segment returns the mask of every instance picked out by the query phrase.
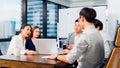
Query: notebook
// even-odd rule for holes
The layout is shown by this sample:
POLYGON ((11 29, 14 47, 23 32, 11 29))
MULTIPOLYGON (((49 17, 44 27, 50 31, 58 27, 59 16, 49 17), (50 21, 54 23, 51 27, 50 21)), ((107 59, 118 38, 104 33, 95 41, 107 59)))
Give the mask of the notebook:
POLYGON ((36 39, 34 42, 36 49, 37 53, 40 54, 57 54, 58 52, 57 48, 56 39, 36 39))

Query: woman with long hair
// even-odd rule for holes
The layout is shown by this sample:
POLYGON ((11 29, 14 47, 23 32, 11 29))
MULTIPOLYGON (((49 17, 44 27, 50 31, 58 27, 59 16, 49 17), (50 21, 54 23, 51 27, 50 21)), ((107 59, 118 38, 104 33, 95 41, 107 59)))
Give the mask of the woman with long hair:
POLYGON ((25 48, 26 38, 30 36, 31 32, 31 26, 28 24, 23 24, 20 29, 20 31, 19 35, 15 35, 10 42, 9 49, 8 47, 7 55, 15 55, 16 54, 16 50, 19 50, 20 54, 36 54, 36 52, 32 50, 29 50, 25 48))
POLYGON ((36 51, 35 44, 34 46, 34 41, 35 39, 40 37, 40 28, 38 26, 34 26, 32 29, 32 32, 30 38, 27 38, 26 41, 26 49, 36 51))

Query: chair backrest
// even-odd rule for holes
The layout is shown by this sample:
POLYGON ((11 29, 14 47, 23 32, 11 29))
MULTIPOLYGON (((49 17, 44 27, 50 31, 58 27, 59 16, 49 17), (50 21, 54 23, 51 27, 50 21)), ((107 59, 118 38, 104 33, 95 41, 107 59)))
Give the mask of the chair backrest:
POLYGON ((120 46, 120 28, 119 26, 116 34, 115 42, 115 46, 118 46, 116 47, 120 46))
POLYGON ((1 49, 0 51, 0 55, 2 55, 1 49))
POLYGON ((120 64, 119 66, 120 62, 119 58, 120 56, 120 47, 115 47, 113 50, 108 62, 106 66, 106 68, 120 68, 120 64))
POLYGON ((120 27, 118 27, 116 33, 114 44, 115 47, 114 48, 111 54, 107 63, 106 68, 120 68, 120 64, 119 66, 120 62, 120 59, 119 61, 120 55, 120 27))

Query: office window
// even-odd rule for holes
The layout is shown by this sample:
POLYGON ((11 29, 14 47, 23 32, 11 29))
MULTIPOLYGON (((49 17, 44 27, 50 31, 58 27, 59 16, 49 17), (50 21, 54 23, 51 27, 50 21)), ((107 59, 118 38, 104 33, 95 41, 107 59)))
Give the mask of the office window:
POLYGON ((4 53, 4 56, 7 52, 8 48, 8 46, 10 42, 0 42, 0 49, 3 55, 4 53))
POLYGON ((55 37, 56 39, 57 35, 57 30, 58 16, 58 5, 54 3, 48 1, 47 4, 47 37, 53 37, 54 38, 55 37))
POLYGON ((14 36, 16 31, 19 31, 20 28, 22 23, 22 9, 21 11, 22 7, 22 0, 1 0, 0 3, 0 41, 1 39, 0 44, 0 49, 2 53, 2 54, 6 54, 8 47, 9 43, 8 39, 9 41, 11 37, 14 36))
POLYGON ((12 37, 15 33, 15 32, 19 30, 20 27, 22 22, 20 21, 22 21, 21 18, 22 13, 21 15, 22 1, 20 0, 1 0, 0 3, 0 38, 8 38, 12 37))
POLYGON ((27 23, 31 25, 32 27, 35 26, 39 26, 40 27, 41 37, 43 36, 43 0, 27 0, 27 23))
POLYGON ((22 14, 21 10, 22 4, 21 6, 22 2, 21 0, 1 0, 0 3, 0 30, 1 34, 0 32, 0 38, 8 38, 12 37, 15 33, 15 32, 19 30, 20 27, 22 22, 20 21, 22 21, 21 18, 22 20, 21 15, 22 15, 21 12, 22 14))

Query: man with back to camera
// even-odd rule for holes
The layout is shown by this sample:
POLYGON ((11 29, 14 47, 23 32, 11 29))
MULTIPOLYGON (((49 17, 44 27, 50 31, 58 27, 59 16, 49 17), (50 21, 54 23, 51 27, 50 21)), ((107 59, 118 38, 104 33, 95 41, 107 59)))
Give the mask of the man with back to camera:
POLYGON ((95 20, 96 15, 96 11, 94 9, 90 8, 83 8, 80 12, 80 23, 81 21, 83 28, 84 26, 84 30, 81 35, 78 41, 71 51, 66 55, 52 55, 47 58, 52 59, 57 59, 64 62, 72 64, 70 63, 72 63, 76 61, 77 59, 78 64, 77 68, 99 68, 101 65, 104 59, 104 47, 102 38, 99 32, 99 31, 96 30, 94 25, 93 22, 94 18, 95 20))
POLYGON ((63 46, 68 49, 66 49, 62 48, 65 49, 61 51, 61 54, 65 54, 69 53, 69 52, 73 47, 79 38, 80 34, 81 34, 82 30, 81 24, 78 19, 76 21, 75 19, 74 28, 74 32, 70 33, 69 33, 68 37, 64 43, 63 46))
POLYGON ((101 21, 97 19, 96 18, 93 22, 97 30, 100 31, 101 36, 102 36, 104 43, 105 57, 104 57, 106 61, 108 59, 111 52, 114 47, 113 44, 112 40, 109 35, 105 32, 103 30, 103 25, 101 21))

